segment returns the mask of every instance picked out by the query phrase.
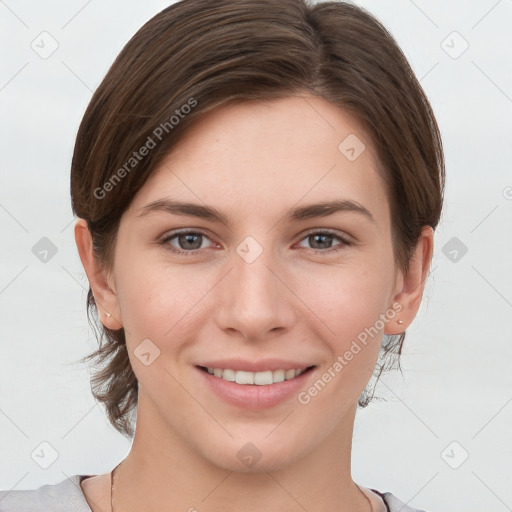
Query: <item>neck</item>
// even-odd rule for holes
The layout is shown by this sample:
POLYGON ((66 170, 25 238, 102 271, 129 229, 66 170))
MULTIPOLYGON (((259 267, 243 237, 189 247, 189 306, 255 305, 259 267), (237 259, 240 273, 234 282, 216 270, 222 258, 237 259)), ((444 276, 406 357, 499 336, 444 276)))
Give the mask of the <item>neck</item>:
POLYGON ((300 508, 313 512, 325 512, 335 510, 342 512, 367 512, 371 509, 368 499, 353 482, 350 471, 352 431, 356 407, 350 408, 340 422, 326 438, 307 455, 291 464, 265 465, 247 472, 239 472, 216 466, 200 454, 175 434, 167 430, 165 436, 158 434, 161 430, 155 427, 155 416, 146 414, 144 407, 151 405, 143 399, 139 404, 136 433, 130 453, 115 470, 114 512, 142 512, 167 509, 161 504, 172 504, 172 510, 181 510, 193 512, 256 510, 287 512, 300 508), (148 417, 152 418, 151 426, 145 421, 148 417))

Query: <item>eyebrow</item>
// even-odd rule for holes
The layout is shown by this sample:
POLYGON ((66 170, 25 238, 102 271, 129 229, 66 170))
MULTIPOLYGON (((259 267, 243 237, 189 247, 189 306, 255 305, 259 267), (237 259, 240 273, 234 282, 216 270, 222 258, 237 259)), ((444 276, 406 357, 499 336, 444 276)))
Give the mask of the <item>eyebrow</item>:
MULTIPOLYGON (((294 222, 329 216, 339 212, 355 212, 363 215, 373 222, 376 222, 370 211, 360 204, 351 200, 333 200, 292 208, 286 215, 284 220, 288 222, 294 222)), ((219 222, 229 226, 230 222, 229 217, 213 207, 198 204, 167 199, 158 199, 141 208, 142 212, 137 216, 142 217, 152 212, 161 211, 176 215, 189 216, 219 222)))

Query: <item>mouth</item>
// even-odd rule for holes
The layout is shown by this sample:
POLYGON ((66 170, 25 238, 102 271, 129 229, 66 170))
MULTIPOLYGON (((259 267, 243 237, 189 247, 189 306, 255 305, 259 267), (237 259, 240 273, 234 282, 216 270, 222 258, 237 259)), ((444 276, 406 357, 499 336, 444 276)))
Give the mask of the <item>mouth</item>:
POLYGON ((196 366, 201 370, 213 376, 228 382, 233 382, 240 385, 249 386, 267 386, 293 380, 306 373, 314 369, 315 365, 311 366, 293 369, 284 369, 268 370, 255 372, 239 370, 227 368, 220 368, 201 366, 196 366))
POLYGON ((303 361, 268 357, 264 359, 257 359, 253 357, 239 358, 220 359, 199 361, 194 364, 200 382, 204 384, 206 392, 226 403, 240 410, 268 410, 283 403, 288 403, 296 398, 301 389, 307 387, 314 378, 318 370, 318 365, 309 365, 303 361))

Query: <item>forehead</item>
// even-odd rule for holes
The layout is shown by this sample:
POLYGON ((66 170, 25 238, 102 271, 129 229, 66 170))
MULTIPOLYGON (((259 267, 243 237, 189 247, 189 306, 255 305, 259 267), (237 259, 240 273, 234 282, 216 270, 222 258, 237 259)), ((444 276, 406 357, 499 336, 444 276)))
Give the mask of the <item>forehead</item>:
POLYGON ((297 97, 261 102, 246 102, 224 106, 209 112, 193 125, 153 173, 136 196, 130 209, 139 209, 149 202, 168 196, 180 199, 206 203, 221 209, 242 207, 247 215, 252 212, 261 216, 262 212, 282 206, 343 198, 359 202, 378 215, 388 213, 385 185, 372 142, 356 118, 338 107, 320 98, 309 96, 297 97))

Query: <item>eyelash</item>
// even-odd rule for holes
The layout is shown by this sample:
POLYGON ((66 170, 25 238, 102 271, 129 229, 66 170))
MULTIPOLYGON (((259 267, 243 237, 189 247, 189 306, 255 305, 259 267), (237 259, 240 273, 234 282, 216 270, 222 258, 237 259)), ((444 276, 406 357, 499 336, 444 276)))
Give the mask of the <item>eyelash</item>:
MULTIPOLYGON (((351 246, 352 242, 343 236, 333 233, 327 230, 321 230, 319 231, 313 231, 306 233, 300 241, 301 241, 313 235, 326 235, 331 236, 335 239, 337 239, 342 242, 333 248, 325 249, 310 249, 316 254, 331 254, 342 250, 347 246, 351 246)), ((197 249, 189 251, 180 250, 170 246, 169 241, 179 236, 188 234, 199 235, 209 239, 208 235, 200 231, 190 230, 184 230, 171 234, 173 235, 166 236, 159 244, 174 253, 189 256, 200 254, 203 249, 197 249)))

